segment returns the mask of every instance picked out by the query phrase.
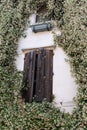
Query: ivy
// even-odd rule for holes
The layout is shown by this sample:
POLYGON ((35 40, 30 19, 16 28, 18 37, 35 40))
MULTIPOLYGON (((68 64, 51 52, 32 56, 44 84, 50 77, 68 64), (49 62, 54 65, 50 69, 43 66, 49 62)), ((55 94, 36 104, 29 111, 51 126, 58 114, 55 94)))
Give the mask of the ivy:
POLYGON ((79 130, 77 129, 82 129, 86 130, 87 128, 87 107, 86 109, 87 103, 87 68, 87 36, 86 38, 87 28, 86 24, 87 20, 86 18, 87 12, 87 1, 83 0, 84 1, 73 0, 72 2, 66 1, 68 2, 65 2, 64 14, 63 18, 64 22, 64 26, 62 26, 62 34, 60 38, 58 37, 57 36, 55 40, 57 44, 59 41, 59 44, 65 51, 69 57, 69 59, 73 73, 76 79, 76 82, 78 86, 78 90, 77 95, 75 99, 77 104, 77 108, 75 112, 74 113, 75 119, 74 117, 73 123, 76 123, 74 124, 73 125, 73 129, 79 130))
POLYGON ((0 3, 0 59, 0 129, 3 130, 21 130, 33 130, 31 129, 38 130, 52 130, 86 130, 87 128, 87 17, 86 19, 87 13, 87 1, 85 0, 44 0, 16 0, 1 0, 0 3), (61 30, 62 34, 60 37, 55 35, 55 39, 54 40, 56 44, 63 48, 66 53, 69 57, 69 63, 71 64, 71 68, 72 72, 76 79, 76 82, 78 86, 78 90, 77 95, 75 99, 77 106, 77 107, 73 112, 71 115, 61 112, 58 108, 54 108, 51 103, 43 102, 42 104, 38 103, 25 104, 23 100, 21 98, 21 94, 20 94, 22 79, 22 73, 17 71, 15 64, 15 61, 17 54, 18 41, 21 36, 23 36, 24 31, 27 27, 29 22, 29 18, 30 14, 34 13, 45 3, 48 10, 49 11, 45 14, 48 16, 52 13, 53 13, 55 21, 56 21, 57 25, 61 30))

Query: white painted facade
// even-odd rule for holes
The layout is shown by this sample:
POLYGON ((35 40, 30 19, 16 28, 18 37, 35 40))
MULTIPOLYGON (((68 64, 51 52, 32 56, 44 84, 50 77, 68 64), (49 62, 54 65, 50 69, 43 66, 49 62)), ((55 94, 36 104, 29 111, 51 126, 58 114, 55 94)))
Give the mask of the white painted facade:
MULTIPOLYGON (((75 106, 73 99, 76 95, 77 85, 76 85, 74 77, 72 77, 70 70, 70 66, 68 62, 66 62, 66 58, 67 60, 68 58, 64 51, 58 46, 55 47, 53 37, 52 31, 47 31, 36 33, 32 32, 31 28, 28 28, 25 33, 26 33, 27 38, 20 38, 18 44, 18 56, 16 62, 17 69, 23 71, 24 60, 24 56, 26 49, 27 51, 31 49, 32 50, 33 48, 48 47, 53 47, 54 54, 53 59, 53 74, 54 72, 53 81, 53 93, 55 97, 54 100, 54 104, 59 107, 62 109, 60 110, 65 110, 66 112, 70 112, 70 114, 75 106)), ((35 15, 32 15, 30 18, 31 24, 35 24, 35 15)), ((62 33, 59 31, 57 31, 57 34, 59 35, 62 33)))

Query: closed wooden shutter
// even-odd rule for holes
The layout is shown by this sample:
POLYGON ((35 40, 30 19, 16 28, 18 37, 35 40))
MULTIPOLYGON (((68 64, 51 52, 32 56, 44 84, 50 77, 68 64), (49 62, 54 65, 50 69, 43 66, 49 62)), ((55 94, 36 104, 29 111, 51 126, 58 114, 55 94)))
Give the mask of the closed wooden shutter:
POLYGON ((45 88, 44 91, 45 89, 44 99, 45 97, 47 101, 51 102, 52 98, 52 86, 53 72, 53 51, 49 50, 46 50, 45 53, 46 53, 45 58, 45 86, 44 84, 45 88))
POLYGON ((24 68, 23 83, 23 87, 22 96, 25 100, 27 102, 32 102, 33 100, 37 102, 41 102, 44 98, 48 101, 51 102, 52 98, 52 85, 53 69, 53 52, 52 50, 48 50, 41 48, 37 51, 34 51, 30 52, 25 55, 24 68))

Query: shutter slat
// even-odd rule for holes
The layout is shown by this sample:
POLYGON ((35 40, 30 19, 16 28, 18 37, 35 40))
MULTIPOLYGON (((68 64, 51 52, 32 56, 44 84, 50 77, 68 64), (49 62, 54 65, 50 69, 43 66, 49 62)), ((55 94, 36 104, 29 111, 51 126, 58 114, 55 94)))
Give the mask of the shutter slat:
POLYGON ((37 61, 37 67, 36 80, 36 88, 35 95, 35 99, 36 103, 38 101, 40 101, 39 96, 38 97, 39 93, 40 81, 40 69, 41 65, 40 54, 38 54, 37 61))
POLYGON ((40 85, 40 89, 41 91, 40 96, 42 102, 44 98, 45 86, 44 80, 44 76, 45 62, 44 60, 45 50, 43 49, 40 50, 41 54, 40 52, 41 56, 41 64, 40 77, 40 82, 41 80, 40 85))
POLYGON ((42 65, 41 72, 41 81, 42 93, 42 101, 44 99, 45 91, 45 50, 43 48, 42 53, 42 58, 41 67, 42 65))
POLYGON ((51 49, 49 53, 50 55, 50 60, 49 58, 50 62, 49 60, 50 66, 49 65, 50 71, 50 78, 49 85, 50 89, 49 93, 50 97, 50 101, 52 101, 52 96, 53 92, 52 94, 53 90, 53 51, 51 49))

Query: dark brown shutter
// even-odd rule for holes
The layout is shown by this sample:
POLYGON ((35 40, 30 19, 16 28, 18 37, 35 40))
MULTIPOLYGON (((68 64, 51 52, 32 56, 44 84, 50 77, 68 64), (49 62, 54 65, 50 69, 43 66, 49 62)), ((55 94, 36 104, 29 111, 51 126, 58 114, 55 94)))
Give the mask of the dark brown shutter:
POLYGON ((44 95, 45 89, 44 91, 45 88, 44 75, 45 63, 44 58, 45 54, 45 50, 43 49, 39 49, 38 53, 37 64, 37 69, 36 82, 36 90, 35 95, 36 93, 35 97, 36 95, 35 100, 35 101, 40 102, 44 99, 44 95))
POLYGON ((34 81, 35 69, 36 53, 37 52, 33 51, 29 53, 30 58, 29 56, 30 61, 29 66, 28 79, 29 85, 28 88, 29 86, 28 93, 28 101, 31 102, 32 102, 33 98, 34 85, 34 81))
POLYGON ((29 53, 25 55, 24 69, 23 84, 23 90, 22 94, 25 99, 26 102, 32 102, 33 100, 37 102, 41 102, 44 98, 48 101, 51 102, 52 98, 52 85, 53 63, 53 51, 49 50, 48 50, 41 48, 38 52, 36 51, 29 52, 29 53))
POLYGON ((29 54, 27 54, 29 53, 25 54, 24 62, 24 66, 23 77, 23 86, 21 91, 22 93, 22 98, 24 98, 26 102, 27 100, 28 102, 28 93, 27 95, 28 87, 28 79, 29 65, 29 54))
POLYGON ((35 72, 34 74, 35 70, 34 71, 35 67, 36 54, 33 50, 32 52, 30 52, 26 54, 25 53, 24 67, 23 82, 22 96, 25 100, 25 102, 32 102, 33 98, 33 94, 34 80, 34 76, 35 72))
POLYGON ((49 50, 46 50, 45 61, 45 93, 44 98, 49 102, 53 101, 52 100, 52 86, 53 82, 52 84, 53 74, 53 51, 49 50))

